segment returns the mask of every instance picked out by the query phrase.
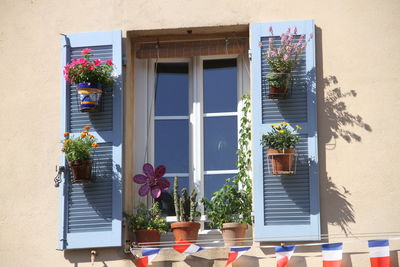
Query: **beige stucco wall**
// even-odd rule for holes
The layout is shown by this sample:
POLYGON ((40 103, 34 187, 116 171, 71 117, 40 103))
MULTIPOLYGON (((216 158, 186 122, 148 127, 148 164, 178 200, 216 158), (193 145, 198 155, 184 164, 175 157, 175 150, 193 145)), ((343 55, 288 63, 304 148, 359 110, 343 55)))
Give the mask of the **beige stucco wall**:
MULTIPOLYGON (((191 1, 186 0, 172 1, 136 1, 122 0, 108 1, 0 0, 0 7, 0 177, 0 266, 91 266, 89 250, 61 252, 55 250, 58 231, 58 190, 54 188, 55 165, 59 163, 60 91, 60 33, 66 33, 122 29, 124 33, 133 30, 229 25, 257 22, 314 19, 317 26, 318 108, 321 197, 321 222, 323 234, 349 234, 387 232, 400 232, 400 207, 397 200, 400 192, 398 163, 400 107, 399 77, 400 69, 400 54, 398 49, 400 26, 400 2, 396 0, 380 1, 371 0, 357 1, 293 1, 281 0, 265 1, 213 0, 191 1)), ((217 250, 209 254, 203 252, 202 257, 179 262, 183 258, 172 255, 165 255, 170 261, 154 266, 213 266, 213 257, 224 258, 227 250, 217 250)), ((95 266, 133 266, 131 260, 119 248, 97 249, 98 257, 95 266)), ((345 246, 346 266, 368 266, 367 244, 355 242, 345 246)), ((250 254, 255 257, 242 257, 236 266, 272 266, 274 262, 271 252, 254 249, 250 254)), ((308 250, 302 249, 297 253, 292 266, 320 266, 319 247, 308 250)), ((393 266, 398 266, 400 241, 391 241, 393 266)), ((127 113, 127 143, 131 145, 132 115, 127 113)), ((132 151, 127 150, 127 174, 131 174, 132 151)), ((224 260, 215 260, 215 266, 224 266, 224 260)), ((127 92, 127 104, 132 103, 132 94, 127 92)), ((126 83, 128 90, 132 83, 130 75, 126 83)))

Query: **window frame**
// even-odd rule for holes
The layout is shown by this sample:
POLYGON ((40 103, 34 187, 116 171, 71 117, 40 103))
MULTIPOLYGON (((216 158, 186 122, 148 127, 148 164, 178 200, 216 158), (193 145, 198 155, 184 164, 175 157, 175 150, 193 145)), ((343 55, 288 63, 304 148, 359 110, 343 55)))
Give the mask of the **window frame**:
MULTIPOLYGON (((141 139, 144 144, 148 135, 147 156, 147 162, 154 163, 155 123, 155 101, 154 97, 155 81, 155 63, 178 63, 187 62, 189 65, 189 100, 188 98, 189 107, 188 111, 189 127, 189 190, 196 189, 198 193, 198 201, 204 196, 204 175, 209 174, 237 174, 237 170, 204 171, 204 117, 236 116, 237 120, 237 133, 239 137, 242 103, 241 97, 246 93, 250 92, 250 74, 249 69, 250 63, 246 54, 231 54, 227 55, 199 56, 179 58, 139 59, 135 58, 135 62, 140 62, 140 64, 135 64, 135 88, 141 88, 135 90, 135 104, 145 100, 145 109, 143 109, 143 101, 140 109, 136 107, 135 112, 146 112, 146 119, 151 122, 145 124, 145 135, 138 139, 137 134, 137 129, 143 121, 143 115, 141 120, 135 119, 134 126, 135 141, 134 144, 134 154, 141 155, 136 144, 141 139), (203 61, 208 60, 217 60, 220 59, 237 59, 237 112, 232 112, 204 113, 203 100, 203 61), (137 92, 145 88, 147 91, 143 94, 137 92), (194 142, 194 140, 199 140, 199 142, 194 142), (146 99, 142 98, 146 95, 146 99)), ((208 219, 204 215, 204 207, 199 202, 199 209, 202 214, 200 221, 201 225, 200 234, 220 234, 217 229, 204 230, 204 222, 208 219)), ((134 195, 135 203, 143 202, 138 195, 134 189, 134 195)), ((168 216, 167 220, 171 222, 176 220, 175 216, 168 216)), ((136 170, 141 172, 141 164, 136 163, 136 170)), ((151 199, 149 196, 146 200, 147 204, 151 204, 151 199)), ((140 149, 145 154, 146 145, 140 149)))

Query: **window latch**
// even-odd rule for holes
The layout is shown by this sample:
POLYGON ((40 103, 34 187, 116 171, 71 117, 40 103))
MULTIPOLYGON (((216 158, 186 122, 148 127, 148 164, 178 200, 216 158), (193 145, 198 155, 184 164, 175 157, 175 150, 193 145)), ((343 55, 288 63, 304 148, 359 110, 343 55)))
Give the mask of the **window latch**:
POLYGON ((66 170, 64 166, 57 166, 56 164, 56 171, 57 173, 54 179, 55 185, 55 187, 59 187, 59 185, 61 182, 61 176, 63 172, 64 174, 66 170))

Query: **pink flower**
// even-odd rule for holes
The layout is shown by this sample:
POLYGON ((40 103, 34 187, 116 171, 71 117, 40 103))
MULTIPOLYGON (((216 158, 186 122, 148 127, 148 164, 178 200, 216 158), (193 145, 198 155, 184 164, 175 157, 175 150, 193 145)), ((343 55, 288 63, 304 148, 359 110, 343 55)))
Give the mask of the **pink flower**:
POLYGON ((287 55, 286 53, 283 58, 284 61, 288 61, 289 57, 288 53, 287 55))
POLYGON ((274 40, 271 36, 269 39, 269 44, 272 45, 274 40))
POLYGON ((280 55, 281 53, 281 48, 278 48, 277 51, 277 55, 280 55))
POLYGON ((87 64, 88 62, 86 59, 82 58, 81 58, 77 60, 76 63, 77 64, 87 64))
POLYGON ((271 34, 272 36, 273 34, 273 30, 272 26, 269 26, 269 31, 271 34))
POLYGON ((105 61, 107 65, 111 65, 109 66, 113 65, 113 62, 112 61, 108 59, 108 60, 105 61))
POLYGON ((89 54, 92 50, 93 49, 87 48, 86 48, 82 50, 81 53, 83 55, 89 54))
POLYGON ((288 35, 282 34, 281 37, 281 43, 285 43, 287 36, 288 35))
POLYGON ((296 35, 297 35, 297 27, 294 27, 293 33, 296 35))
POLYGON ((95 61, 94 59, 94 63, 96 66, 101 65, 101 61, 102 62, 100 59, 96 59, 95 61))
POLYGON ((313 38, 313 34, 311 33, 310 32, 309 39, 309 40, 313 38))
POLYGON ((289 27, 286 32, 286 34, 289 34, 291 32, 291 28, 289 27))
POLYGON ((133 179, 135 183, 142 184, 138 192, 140 196, 146 196, 151 190, 151 195, 154 199, 160 197, 162 190, 166 190, 171 186, 168 180, 162 177, 166 171, 166 167, 162 165, 157 166, 155 170, 151 164, 147 163, 143 165, 143 171, 144 175, 140 174, 134 176, 133 179))
POLYGON ((290 34, 288 40, 290 42, 291 42, 293 38, 293 34, 290 34))
POLYGON ((261 40, 258 44, 259 47, 261 48, 263 44, 262 44, 261 40))
POLYGON ((94 64, 93 66, 92 64, 88 66, 89 71, 90 70, 94 70, 95 66, 94 68, 94 64))

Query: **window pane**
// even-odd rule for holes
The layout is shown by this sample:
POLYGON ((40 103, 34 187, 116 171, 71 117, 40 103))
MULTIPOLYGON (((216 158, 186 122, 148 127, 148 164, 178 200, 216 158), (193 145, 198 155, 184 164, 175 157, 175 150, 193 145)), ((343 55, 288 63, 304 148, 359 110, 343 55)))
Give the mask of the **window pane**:
POLYGON ((203 82, 204 90, 203 94, 204 102, 204 113, 225 112, 237 112, 237 76, 236 59, 224 59, 222 60, 209 60, 203 61, 203 82))
POLYGON ((155 165, 165 165, 167 169, 167 173, 188 173, 189 147, 188 120, 155 120, 155 165))
POLYGON ((235 174, 219 174, 217 175, 205 175, 204 178, 204 195, 207 200, 211 199, 213 193, 219 190, 225 183, 226 179, 231 178, 235 176, 235 174))
POLYGON ((189 86, 188 75, 188 63, 157 63, 157 84, 155 100, 155 116, 181 116, 188 115, 188 91, 189 86))
POLYGON ((236 169, 236 165, 237 137, 237 120, 236 116, 227 116, 225 117, 208 117, 204 118, 204 164, 205 170, 231 170, 236 169))
MULTIPOLYGON (((168 179, 170 183, 170 188, 167 190, 162 191, 161 196, 157 199, 155 201, 160 203, 160 206, 162 211, 162 215, 165 216, 175 216, 174 202, 173 195, 173 186, 174 178, 172 177, 166 177, 166 179, 168 179)), ((180 194, 182 188, 186 187, 189 191, 189 178, 187 177, 179 177, 178 181, 179 185, 179 192, 180 194)))

